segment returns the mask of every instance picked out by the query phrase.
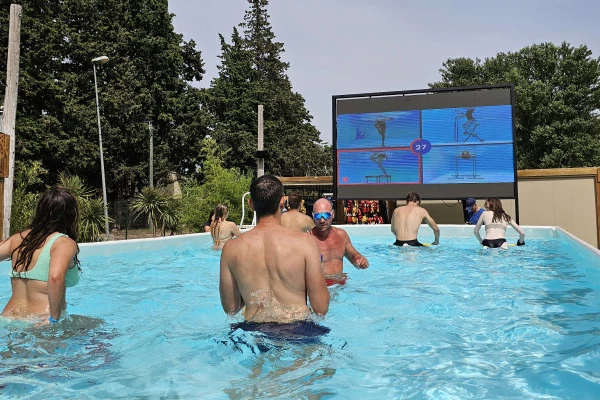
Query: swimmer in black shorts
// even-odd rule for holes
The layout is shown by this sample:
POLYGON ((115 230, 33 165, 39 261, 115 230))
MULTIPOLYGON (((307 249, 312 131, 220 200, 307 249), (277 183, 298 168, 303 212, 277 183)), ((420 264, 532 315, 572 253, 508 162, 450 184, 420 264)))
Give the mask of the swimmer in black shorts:
POLYGON ((487 246, 489 248, 498 248, 502 247, 503 244, 506 243, 506 239, 502 238, 498 238, 500 239, 483 239, 481 243, 483 246, 487 246))
POLYGON ((310 320, 301 320, 290 323, 260 322, 262 323, 247 321, 232 324, 229 337, 235 348, 239 349, 239 345, 246 345, 252 349, 252 346, 241 337, 233 334, 236 330, 240 329, 247 332, 258 333, 265 339, 269 340, 269 342, 259 341, 256 344, 261 353, 271 350, 271 348, 281 346, 283 342, 301 344, 312 344, 319 343, 321 337, 329 332, 330 328, 322 326, 310 320))
POLYGON ((424 246, 416 239, 412 239, 414 240, 396 240, 394 244, 396 246, 402 246, 406 245, 411 246, 424 246))

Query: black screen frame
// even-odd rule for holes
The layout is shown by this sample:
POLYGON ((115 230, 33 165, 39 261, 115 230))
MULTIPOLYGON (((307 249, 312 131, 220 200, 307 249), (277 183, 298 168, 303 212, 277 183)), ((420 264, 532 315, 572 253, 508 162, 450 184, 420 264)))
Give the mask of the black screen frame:
MULTIPOLYGON (((495 197, 518 200, 518 192, 516 150, 515 103, 514 85, 510 84, 428 89, 336 95, 332 96, 332 142, 334 167, 333 172, 333 185, 334 198, 341 200, 368 199, 393 200, 405 198, 406 194, 413 191, 421 194, 421 198, 425 200, 459 200, 469 197, 480 198, 495 197), (412 105, 407 104, 413 102, 437 102, 433 97, 423 98, 417 97, 440 93, 450 93, 457 94, 459 103, 463 101, 465 106, 473 99, 477 106, 486 105, 510 105, 512 109, 512 139, 513 169, 514 173, 513 182, 499 183, 477 183, 459 184, 455 183, 434 185, 430 184, 393 184, 377 185, 373 195, 368 194, 373 190, 374 185, 354 185, 359 188, 353 192, 362 191, 365 195, 356 196, 357 193, 351 193, 338 187, 338 137, 337 116, 343 114, 351 114, 350 110, 355 107, 357 113, 373 113, 389 111, 409 110, 412 105), (395 98, 399 98, 403 104, 394 103, 395 98), (351 100, 343 103, 339 101, 351 100), (499 100, 494 100, 497 95, 499 100)), ((436 108, 421 106, 423 110, 436 108)), ((442 98, 441 104, 446 104, 442 98)))

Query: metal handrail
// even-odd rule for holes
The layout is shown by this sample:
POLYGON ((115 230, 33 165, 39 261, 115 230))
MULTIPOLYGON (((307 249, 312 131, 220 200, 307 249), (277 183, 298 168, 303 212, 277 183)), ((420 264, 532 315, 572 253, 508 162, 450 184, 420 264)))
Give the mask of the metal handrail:
MULTIPOLYGON (((242 197, 242 215, 241 219, 240 226, 244 225, 245 209, 245 197, 248 195, 250 195, 250 192, 246 192, 242 197)), ((254 211, 252 223, 253 226, 256 225, 256 214, 254 211)))

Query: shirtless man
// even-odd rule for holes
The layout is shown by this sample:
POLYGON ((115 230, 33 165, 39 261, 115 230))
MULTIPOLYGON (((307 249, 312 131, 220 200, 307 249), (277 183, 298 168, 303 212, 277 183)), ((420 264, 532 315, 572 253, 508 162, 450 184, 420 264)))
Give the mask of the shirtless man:
POLYGON ((314 203, 313 208, 313 218, 316 225, 311 232, 317 242, 321 256, 323 271, 329 285, 337 283, 343 283, 343 261, 344 255, 356 268, 365 269, 369 267, 369 263, 367 259, 354 248, 346 231, 332 226, 334 214, 331 202, 327 199, 321 198, 314 203))
POLYGON ((391 225, 391 230, 396 237, 396 241, 393 245, 401 246, 405 245, 414 246, 423 246, 417 239, 418 229, 424 219, 434 232, 435 240, 430 244, 435 245, 439 244, 440 231, 436 223, 426 210, 420 206, 421 198, 416 192, 410 192, 406 198, 406 205, 395 209, 392 216, 391 225))
POLYGON ((321 268, 318 248, 313 238, 308 235, 281 226, 281 211, 284 205, 284 191, 282 183, 273 175, 265 175, 255 180, 250 186, 250 206, 256 213, 258 225, 233 240, 227 241, 223 248, 220 261, 220 281, 219 288, 221 301, 224 311, 233 316, 245 306, 244 316, 246 321, 261 323, 265 322, 288 323, 306 320, 310 317, 310 310, 307 304, 307 295, 313 312, 319 315, 326 315, 329 305, 329 294, 321 268))
POLYGON ((288 197, 289 210, 281 215, 281 222, 283 226, 299 232, 309 232, 315 225, 312 218, 305 214, 299 211, 302 204, 302 199, 298 193, 291 193, 288 197))

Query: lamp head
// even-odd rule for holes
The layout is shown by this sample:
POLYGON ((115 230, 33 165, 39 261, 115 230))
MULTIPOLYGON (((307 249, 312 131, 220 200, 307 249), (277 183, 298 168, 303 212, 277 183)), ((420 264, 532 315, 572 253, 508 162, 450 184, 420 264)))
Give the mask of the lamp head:
POLYGON ((94 63, 103 64, 109 61, 109 58, 106 56, 100 56, 95 58, 94 58, 91 60, 93 64, 94 63))

